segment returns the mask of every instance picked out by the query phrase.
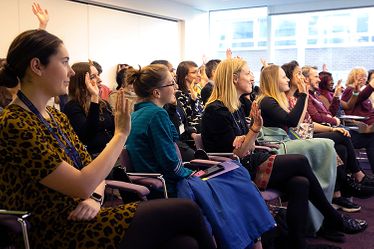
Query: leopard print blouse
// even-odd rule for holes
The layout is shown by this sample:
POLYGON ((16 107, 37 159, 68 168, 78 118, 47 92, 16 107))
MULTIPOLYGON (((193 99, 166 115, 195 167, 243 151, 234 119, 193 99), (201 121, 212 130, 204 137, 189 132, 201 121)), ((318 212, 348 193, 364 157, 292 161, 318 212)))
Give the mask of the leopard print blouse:
MULTIPOLYGON (((72 221, 67 219, 69 214, 81 200, 70 197, 49 188, 39 183, 41 179, 52 173, 61 162, 65 161, 73 165, 71 160, 42 123, 37 119, 36 115, 16 105, 10 105, 4 109, 0 116, 0 209, 25 210, 29 211, 33 214, 27 219, 31 222, 30 236, 31 248, 117 248, 136 211, 137 203, 133 203, 112 208, 103 208, 93 220, 87 221, 72 221)), ((54 117, 60 128, 77 149, 81 156, 83 165, 87 165, 92 159, 78 138, 65 115, 53 108, 48 108, 50 112, 54 117)), ((50 121, 50 125, 55 128, 54 122, 50 121)))

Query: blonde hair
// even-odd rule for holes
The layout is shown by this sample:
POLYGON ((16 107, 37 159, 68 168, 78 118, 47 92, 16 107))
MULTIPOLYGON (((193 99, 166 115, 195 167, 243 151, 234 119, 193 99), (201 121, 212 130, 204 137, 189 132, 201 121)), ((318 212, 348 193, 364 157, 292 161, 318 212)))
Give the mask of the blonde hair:
POLYGON ((263 68, 265 69, 261 72, 260 79, 260 83, 261 95, 260 95, 257 100, 259 104, 266 97, 270 97, 274 98, 281 108, 288 112, 289 112, 289 103, 285 93, 280 91, 278 82, 279 80, 279 75, 280 67, 277 65, 270 65, 270 66, 263 68))
POLYGON ((363 74, 367 75, 367 72, 365 68, 361 67, 356 67, 358 68, 353 68, 350 72, 347 78, 346 85, 347 86, 352 86, 355 80, 356 77, 357 79, 357 76, 363 74))
POLYGON ((206 106, 216 100, 220 100, 227 109, 232 113, 239 109, 240 105, 239 98, 238 100, 237 92, 236 88, 234 84, 234 77, 238 77, 243 67, 247 64, 245 60, 238 58, 228 59, 223 61, 219 63, 216 69, 214 77, 214 85, 212 93, 210 97, 207 102, 206 106))

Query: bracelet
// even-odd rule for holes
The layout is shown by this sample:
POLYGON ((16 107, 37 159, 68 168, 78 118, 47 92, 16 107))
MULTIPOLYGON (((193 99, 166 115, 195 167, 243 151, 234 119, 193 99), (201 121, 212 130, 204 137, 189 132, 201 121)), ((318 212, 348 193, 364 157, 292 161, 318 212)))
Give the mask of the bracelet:
POLYGON ((253 133, 258 134, 260 131, 261 130, 255 131, 251 126, 250 129, 253 133))
POLYGON ((359 92, 353 92, 352 95, 354 96, 358 96, 359 94, 359 92))

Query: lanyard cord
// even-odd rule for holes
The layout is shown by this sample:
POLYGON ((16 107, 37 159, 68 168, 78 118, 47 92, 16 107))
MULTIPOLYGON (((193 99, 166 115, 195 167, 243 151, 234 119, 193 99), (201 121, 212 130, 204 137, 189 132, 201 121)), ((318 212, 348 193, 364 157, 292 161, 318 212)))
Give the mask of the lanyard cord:
POLYGON ((54 124, 55 124, 57 131, 61 136, 67 145, 63 144, 62 142, 51 126, 46 120, 40 113, 30 100, 19 90, 17 93, 18 98, 29 108, 31 112, 33 112, 44 125, 53 136, 61 148, 63 149, 73 162, 75 167, 79 169, 83 167, 81 159, 79 153, 70 141, 61 130, 58 124, 51 113, 48 110, 47 112, 54 124))

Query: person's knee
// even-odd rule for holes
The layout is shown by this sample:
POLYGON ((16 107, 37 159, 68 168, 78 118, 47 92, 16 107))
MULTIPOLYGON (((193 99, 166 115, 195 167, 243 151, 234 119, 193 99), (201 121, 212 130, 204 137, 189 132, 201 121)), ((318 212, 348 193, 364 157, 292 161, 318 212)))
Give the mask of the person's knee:
POLYGON ((310 182, 309 181, 306 177, 300 176, 295 176, 289 180, 288 184, 287 185, 289 194, 290 193, 298 193, 305 194, 307 197, 308 195, 310 182))

